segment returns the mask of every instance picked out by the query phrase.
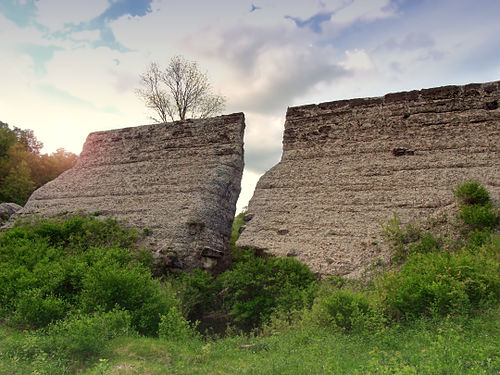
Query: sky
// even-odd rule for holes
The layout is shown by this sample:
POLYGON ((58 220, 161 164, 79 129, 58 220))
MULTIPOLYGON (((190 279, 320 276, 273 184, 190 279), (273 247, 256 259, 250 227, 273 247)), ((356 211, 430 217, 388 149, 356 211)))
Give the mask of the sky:
POLYGON ((238 211, 248 203, 259 177, 281 159, 282 135, 287 107, 335 100, 385 95, 386 93, 447 85, 500 80, 500 0, 141 0, 0 0, 0 121, 25 129, 32 129, 45 146, 42 152, 50 153, 61 147, 78 155, 89 132, 150 124, 152 114, 134 92, 139 86, 139 76, 152 61, 166 67, 173 56, 180 55, 199 64, 202 71, 207 72, 215 91, 228 99, 224 113, 244 112, 246 119, 245 148, 245 168, 238 211))

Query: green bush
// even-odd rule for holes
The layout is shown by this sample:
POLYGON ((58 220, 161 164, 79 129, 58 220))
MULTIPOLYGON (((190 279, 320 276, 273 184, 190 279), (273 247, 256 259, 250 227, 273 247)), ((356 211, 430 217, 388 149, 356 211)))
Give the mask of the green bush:
POLYGON ((161 315, 166 313, 170 307, 174 303, 172 298, 161 292, 159 285, 152 280, 150 272, 147 268, 136 264, 123 265, 105 258, 89 268, 82 281, 83 286, 80 299, 83 311, 90 312, 101 310, 109 311, 116 307, 129 311, 131 316, 133 326, 142 334, 153 335, 157 333, 161 315))
POLYGON ((228 308, 235 321, 245 326, 256 326, 270 317, 273 312, 280 311, 290 311, 301 308, 312 301, 311 294, 315 286, 316 278, 306 265, 292 258, 273 258, 267 259, 256 258, 243 262, 237 263, 234 268, 220 275, 217 281, 223 298, 223 305, 228 308))
POLYGON ((77 314, 68 318, 68 319, 57 322, 47 330, 44 342, 45 346, 44 350, 49 353, 54 352, 60 356, 63 355, 67 358, 73 358, 84 359, 95 357, 104 352, 107 347, 109 339, 119 336, 133 334, 130 315, 127 311, 119 310, 113 310, 108 312, 98 312, 91 314, 77 314))
POLYGON ((458 201, 461 205, 485 205, 490 201, 490 197, 488 192, 482 185, 475 181, 470 181, 472 182, 467 182, 457 187, 454 191, 455 196, 458 201))
MULTIPOLYGON (((67 364, 71 362, 81 362, 89 359, 93 359, 106 353, 109 347, 109 340, 115 337, 126 335, 136 335, 131 327, 130 316, 127 311, 114 310, 106 313, 100 312, 92 314, 76 313, 54 323, 45 328, 35 331, 30 331, 4 347, 4 354, 9 357, 37 363, 41 360, 48 359, 54 364, 58 363, 67 371, 67 364)), ((59 373, 69 373, 63 371, 59 373)))
POLYGON ((216 289, 216 285, 213 280, 213 276, 207 272, 196 268, 192 273, 183 273, 175 277, 171 278, 170 283, 175 292, 176 297, 180 300, 183 314, 189 317, 190 320, 194 320, 201 319, 204 314, 210 311, 214 308, 214 298, 217 293, 216 289))
POLYGON ((347 289, 337 289, 330 293, 318 296, 315 300, 311 310, 311 318, 313 323, 321 327, 327 327, 345 332, 352 331, 361 331, 381 326, 383 321, 382 317, 375 305, 364 293, 347 289))
POLYGON ((498 259, 491 257, 491 251, 483 249, 474 254, 464 249, 456 253, 437 253, 415 254, 410 257, 399 271, 394 271, 383 276, 378 282, 378 292, 382 296, 384 304, 393 318, 404 317, 410 318, 423 315, 444 314, 456 312, 469 312, 473 309, 487 303, 497 301, 500 296, 500 272, 498 259))
POLYGON ((166 314, 161 316, 161 320, 159 324, 158 334, 161 339, 166 339, 176 341, 183 340, 198 336, 195 330, 183 316, 179 310, 173 305, 166 314))
POLYGON ((135 231, 122 228, 113 219, 99 220, 92 216, 77 216, 65 219, 38 219, 30 224, 24 223, 0 235, 0 316, 19 326, 37 328, 45 326, 52 321, 63 318, 72 311, 82 310, 88 313, 99 311, 110 311, 117 306, 130 312, 133 326, 143 334, 156 334, 161 315, 166 313, 172 304, 177 304, 151 276, 151 257, 134 249, 135 231))
POLYGON ((480 230, 476 229, 472 231, 469 232, 467 238, 467 247, 470 248, 479 248, 491 242, 492 240, 492 235, 491 231, 487 228, 487 229, 480 230))
POLYGON ((408 224, 403 230, 398 216, 394 214, 394 219, 390 220, 383 230, 383 235, 386 237, 393 249, 392 262, 398 264, 406 260, 410 255, 418 253, 426 253, 440 250, 444 241, 441 237, 437 237, 428 231, 424 231, 414 225, 408 224))
POLYGON ((486 228, 491 229, 495 228, 500 222, 500 215, 498 211, 494 209, 490 202, 489 204, 483 205, 473 204, 475 205, 465 205, 461 206, 459 215, 462 220, 469 226, 473 229, 477 230, 477 229, 481 230, 486 228))
POLYGON ((16 302, 15 314, 12 319, 13 323, 24 328, 25 327, 37 329, 38 328, 46 326, 55 321, 63 318, 69 309, 68 303, 62 299, 51 295, 45 295, 40 289, 32 289, 20 295, 16 302))

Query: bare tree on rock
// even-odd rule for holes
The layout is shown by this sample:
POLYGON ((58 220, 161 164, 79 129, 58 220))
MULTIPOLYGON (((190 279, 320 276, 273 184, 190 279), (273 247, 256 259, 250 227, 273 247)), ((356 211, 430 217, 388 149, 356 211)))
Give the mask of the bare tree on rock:
POLYGON ((150 64, 146 72, 140 75, 141 88, 136 91, 137 95, 144 100, 146 106, 154 111, 158 117, 151 117, 155 122, 163 122, 181 120, 188 118, 204 118, 220 114, 226 105, 224 96, 214 94, 206 73, 201 72, 197 63, 187 60, 181 56, 176 56, 171 59, 166 69, 162 70, 158 64, 154 62, 150 64))

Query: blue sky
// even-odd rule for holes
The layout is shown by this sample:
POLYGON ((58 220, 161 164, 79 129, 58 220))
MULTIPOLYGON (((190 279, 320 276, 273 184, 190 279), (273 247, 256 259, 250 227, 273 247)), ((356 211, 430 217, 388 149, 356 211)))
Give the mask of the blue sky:
POLYGON ((44 152, 51 152, 60 146, 79 154, 88 132, 151 123, 150 114, 134 93, 139 83, 139 75, 152 60, 165 66, 171 57, 179 54, 196 61, 207 71, 216 90, 227 97, 227 113, 244 111, 248 122, 245 141, 246 164, 240 208, 249 198, 259 176, 279 160, 285 111, 288 106, 359 97, 376 96, 391 92, 444 85, 500 80, 500 0, 368 0, 183 0, 0 0, 0 46, 2 66, 0 73, 0 120, 19 127, 32 129, 45 146, 44 152))

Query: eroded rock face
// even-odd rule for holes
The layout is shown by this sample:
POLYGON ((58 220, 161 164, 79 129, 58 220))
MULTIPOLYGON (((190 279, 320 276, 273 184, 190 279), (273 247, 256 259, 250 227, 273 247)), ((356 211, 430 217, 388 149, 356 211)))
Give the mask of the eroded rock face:
POLYGON ((479 180, 498 201, 500 193, 500 82, 489 83, 442 87, 417 91, 388 94, 383 97, 347 100, 289 108, 287 112, 281 161, 261 178, 249 206, 249 219, 237 245, 243 247, 254 247, 278 256, 293 256, 310 265, 313 270, 323 275, 336 274, 355 276, 376 257, 387 258, 388 254, 380 246, 381 225, 397 213, 403 223, 414 217, 424 217, 454 203, 452 189, 467 180, 479 180))
POLYGON ((91 133, 88 137, 76 166, 34 192, 20 214, 49 216, 81 210, 88 213, 98 212, 103 216, 112 217, 145 233, 145 245, 151 248, 164 266, 186 270, 202 267, 215 271, 224 268, 228 260, 229 239, 243 171, 243 148, 244 114, 239 113, 202 120, 190 120, 91 133))
POLYGON ((19 205, 15 203, 1 203, 0 206, 0 224, 18 211, 22 209, 22 206, 19 205))

